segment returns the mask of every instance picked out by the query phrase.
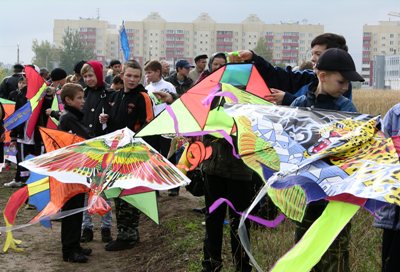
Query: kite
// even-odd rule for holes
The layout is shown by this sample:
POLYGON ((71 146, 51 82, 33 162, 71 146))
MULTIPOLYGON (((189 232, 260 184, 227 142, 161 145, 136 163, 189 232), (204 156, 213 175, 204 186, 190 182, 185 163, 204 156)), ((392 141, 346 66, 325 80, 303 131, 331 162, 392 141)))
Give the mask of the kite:
POLYGON ((26 65, 24 69, 27 81, 27 92, 26 97, 29 101, 27 103, 16 111, 10 116, 4 120, 4 126, 6 130, 10 130, 27 121, 26 128, 26 135, 31 138, 38 120, 43 102, 43 100, 47 86, 47 85, 43 79, 39 74, 32 66, 26 65))
POLYGON ((135 135, 135 137, 164 134, 176 134, 194 136, 189 133, 202 131, 209 132, 222 131, 227 134, 234 134, 235 131, 233 119, 226 114, 221 106, 225 101, 238 102, 242 103, 267 104, 268 102, 262 98, 271 93, 255 66, 251 64, 228 64, 220 68, 195 85, 175 101, 135 135))
POLYGON ((303 237, 301 241, 276 264, 271 271, 309 271, 317 262, 341 230, 361 207, 373 212, 387 203, 400 205, 400 200, 397 195, 400 188, 400 165, 394 142, 377 129, 379 118, 363 114, 359 114, 320 110, 257 105, 237 105, 225 105, 227 113, 234 117, 237 127, 239 153, 248 166, 260 173, 269 188, 268 194, 285 215, 297 221, 301 221, 307 204, 320 199, 330 200, 324 212, 303 237))
MULTIPOLYGON (((154 197, 150 197, 155 203, 155 194, 148 190, 165 190, 188 184, 189 180, 178 169, 141 139, 132 138, 134 134, 130 129, 125 128, 106 135, 89 140, 60 149, 20 163, 24 167, 42 174, 51 176, 64 183, 76 183, 84 185, 90 188, 89 201, 89 212, 106 213, 110 208, 100 196, 101 192, 114 188, 119 189, 108 193, 109 197, 123 196, 130 203, 138 202, 136 198, 144 198, 135 191, 131 193, 117 190, 145 187, 145 191, 137 191, 141 193, 152 193, 154 197), (134 192, 135 196, 126 196, 134 192)), ((154 214, 154 207, 149 213, 154 214)), ((151 218, 156 217, 151 214, 151 218)))
POLYGON ((170 163, 141 139, 137 138, 133 138, 134 132, 126 128, 108 134, 47 153, 21 163, 22 166, 42 174, 52 176, 61 181, 67 183, 79 183, 100 191, 106 188, 119 188, 128 189, 140 186, 148 187, 154 190, 165 190, 188 184, 188 180, 170 163), (100 181, 99 177, 105 179, 100 181))

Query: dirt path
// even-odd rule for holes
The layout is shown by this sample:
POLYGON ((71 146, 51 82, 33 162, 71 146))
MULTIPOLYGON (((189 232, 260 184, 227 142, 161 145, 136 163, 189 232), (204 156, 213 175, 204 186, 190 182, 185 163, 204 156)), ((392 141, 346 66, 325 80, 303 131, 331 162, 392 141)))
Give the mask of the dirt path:
MULTIPOLYGON (((192 212, 191 208, 199 206, 199 199, 188 194, 185 189, 181 189, 181 194, 177 197, 169 197, 166 192, 162 192, 159 201, 160 226, 156 224, 145 216, 141 214, 140 229, 140 243, 133 249, 117 252, 106 252, 100 236, 99 217, 95 215, 94 241, 81 246, 93 248, 93 252, 87 264, 77 264, 62 262, 60 235, 60 222, 53 222, 53 229, 47 229, 38 225, 15 231, 14 237, 23 241, 24 252, 20 253, 11 251, 5 254, 0 254, 0 271, 38 271, 42 272, 53 271, 172 271, 188 271, 188 265, 189 259, 193 259, 193 255, 201 255, 203 232, 201 225, 202 217, 192 212), (190 251, 179 250, 179 246, 174 245, 174 240, 187 233, 192 227, 201 231, 193 232, 197 237, 193 237, 199 245, 190 251)), ((10 180, 1 172, 0 177, 0 206, 2 210, 9 196, 14 190, 3 188, 2 184, 10 180)), ((36 211, 23 209, 18 212, 17 224, 25 223, 36 214, 36 211)), ((113 221, 113 237, 116 237, 115 219, 113 221)), ((1 247, 4 242, 4 234, 0 237, 1 247)), ((4 222, 1 217, 0 225, 4 227, 4 222)))

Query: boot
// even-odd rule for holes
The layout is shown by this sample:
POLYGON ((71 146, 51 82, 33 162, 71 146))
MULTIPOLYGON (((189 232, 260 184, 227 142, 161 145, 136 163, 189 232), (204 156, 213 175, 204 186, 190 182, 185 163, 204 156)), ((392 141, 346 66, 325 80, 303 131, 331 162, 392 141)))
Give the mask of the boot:
POLYGON ((101 231, 102 242, 107 243, 111 242, 112 241, 111 230, 108 228, 102 228, 101 231))
POLYGON ((81 240, 80 241, 85 243, 89 242, 93 240, 93 230, 88 228, 84 228, 81 236, 81 240))
POLYGON ((116 239, 115 241, 112 241, 105 246, 105 250, 108 251, 119 251, 133 248, 138 242, 137 240, 131 240, 133 241, 127 240, 120 240, 116 239))

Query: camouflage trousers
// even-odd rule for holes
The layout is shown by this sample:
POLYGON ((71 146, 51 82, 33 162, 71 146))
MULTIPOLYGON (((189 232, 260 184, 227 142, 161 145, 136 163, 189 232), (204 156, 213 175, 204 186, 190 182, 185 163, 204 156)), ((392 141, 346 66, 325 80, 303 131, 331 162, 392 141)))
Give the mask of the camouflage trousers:
POLYGON ((135 208, 125 201, 119 198, 115 198, 115 208, 118 234, 117 237, 118 240, 133 241, 139 241, 139 233, 138 228, 140 215, 139 210, 135 208))
MULTIPOLYGON (((336 238, 322 257, 320 261, 315 265, 311 271, 316 272, 350 272, 349 257, 349 247, 350 237, 351 223, 349 222, 343 229, 336 238)), ((309 205, 308 205, 302 222, 297 224, 295 232, 295 239, 297 243, 309 228, 318 218, 322 213, 327 205, 327 201, 318 201, 309 205)))

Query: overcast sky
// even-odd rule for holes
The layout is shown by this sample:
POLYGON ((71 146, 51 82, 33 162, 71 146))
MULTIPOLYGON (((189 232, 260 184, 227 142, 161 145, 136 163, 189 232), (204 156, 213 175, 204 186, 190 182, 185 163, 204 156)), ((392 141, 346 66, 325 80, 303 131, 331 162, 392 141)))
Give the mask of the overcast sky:
POLYGON ((266 23, 294 22, 306 20, 311 24, 323 24, 326 32, 332 32, 344 35, 349 46, 349 51, 355 60, 357 67, 361 67, 362 37, 362 29, 364 24, 376 24, 380 21, 390 19, 400 21, 400 17, 388 17, 389 12, 400 12, 400 0, 337 0, 333 1, 297 0, 195 0, 106 0, 0 0, 0 62, 14 64, 17 59, 17 43, 20 47, 20 60, 24 63, 31 62, 33 55, 31 44, 33 39, 53 41, 53 25, 54 19, 77 19, 81 17, 96 17, 99 10, 100 19, 105 20, 112 24, 120 24, 122 20, 141 21, 151 12, 158 12, 166 20, 172 22, 191 22, 198 17, 200 13, 207 12, 217 23, 240 23, 250 14, 255 14, 266 23))

